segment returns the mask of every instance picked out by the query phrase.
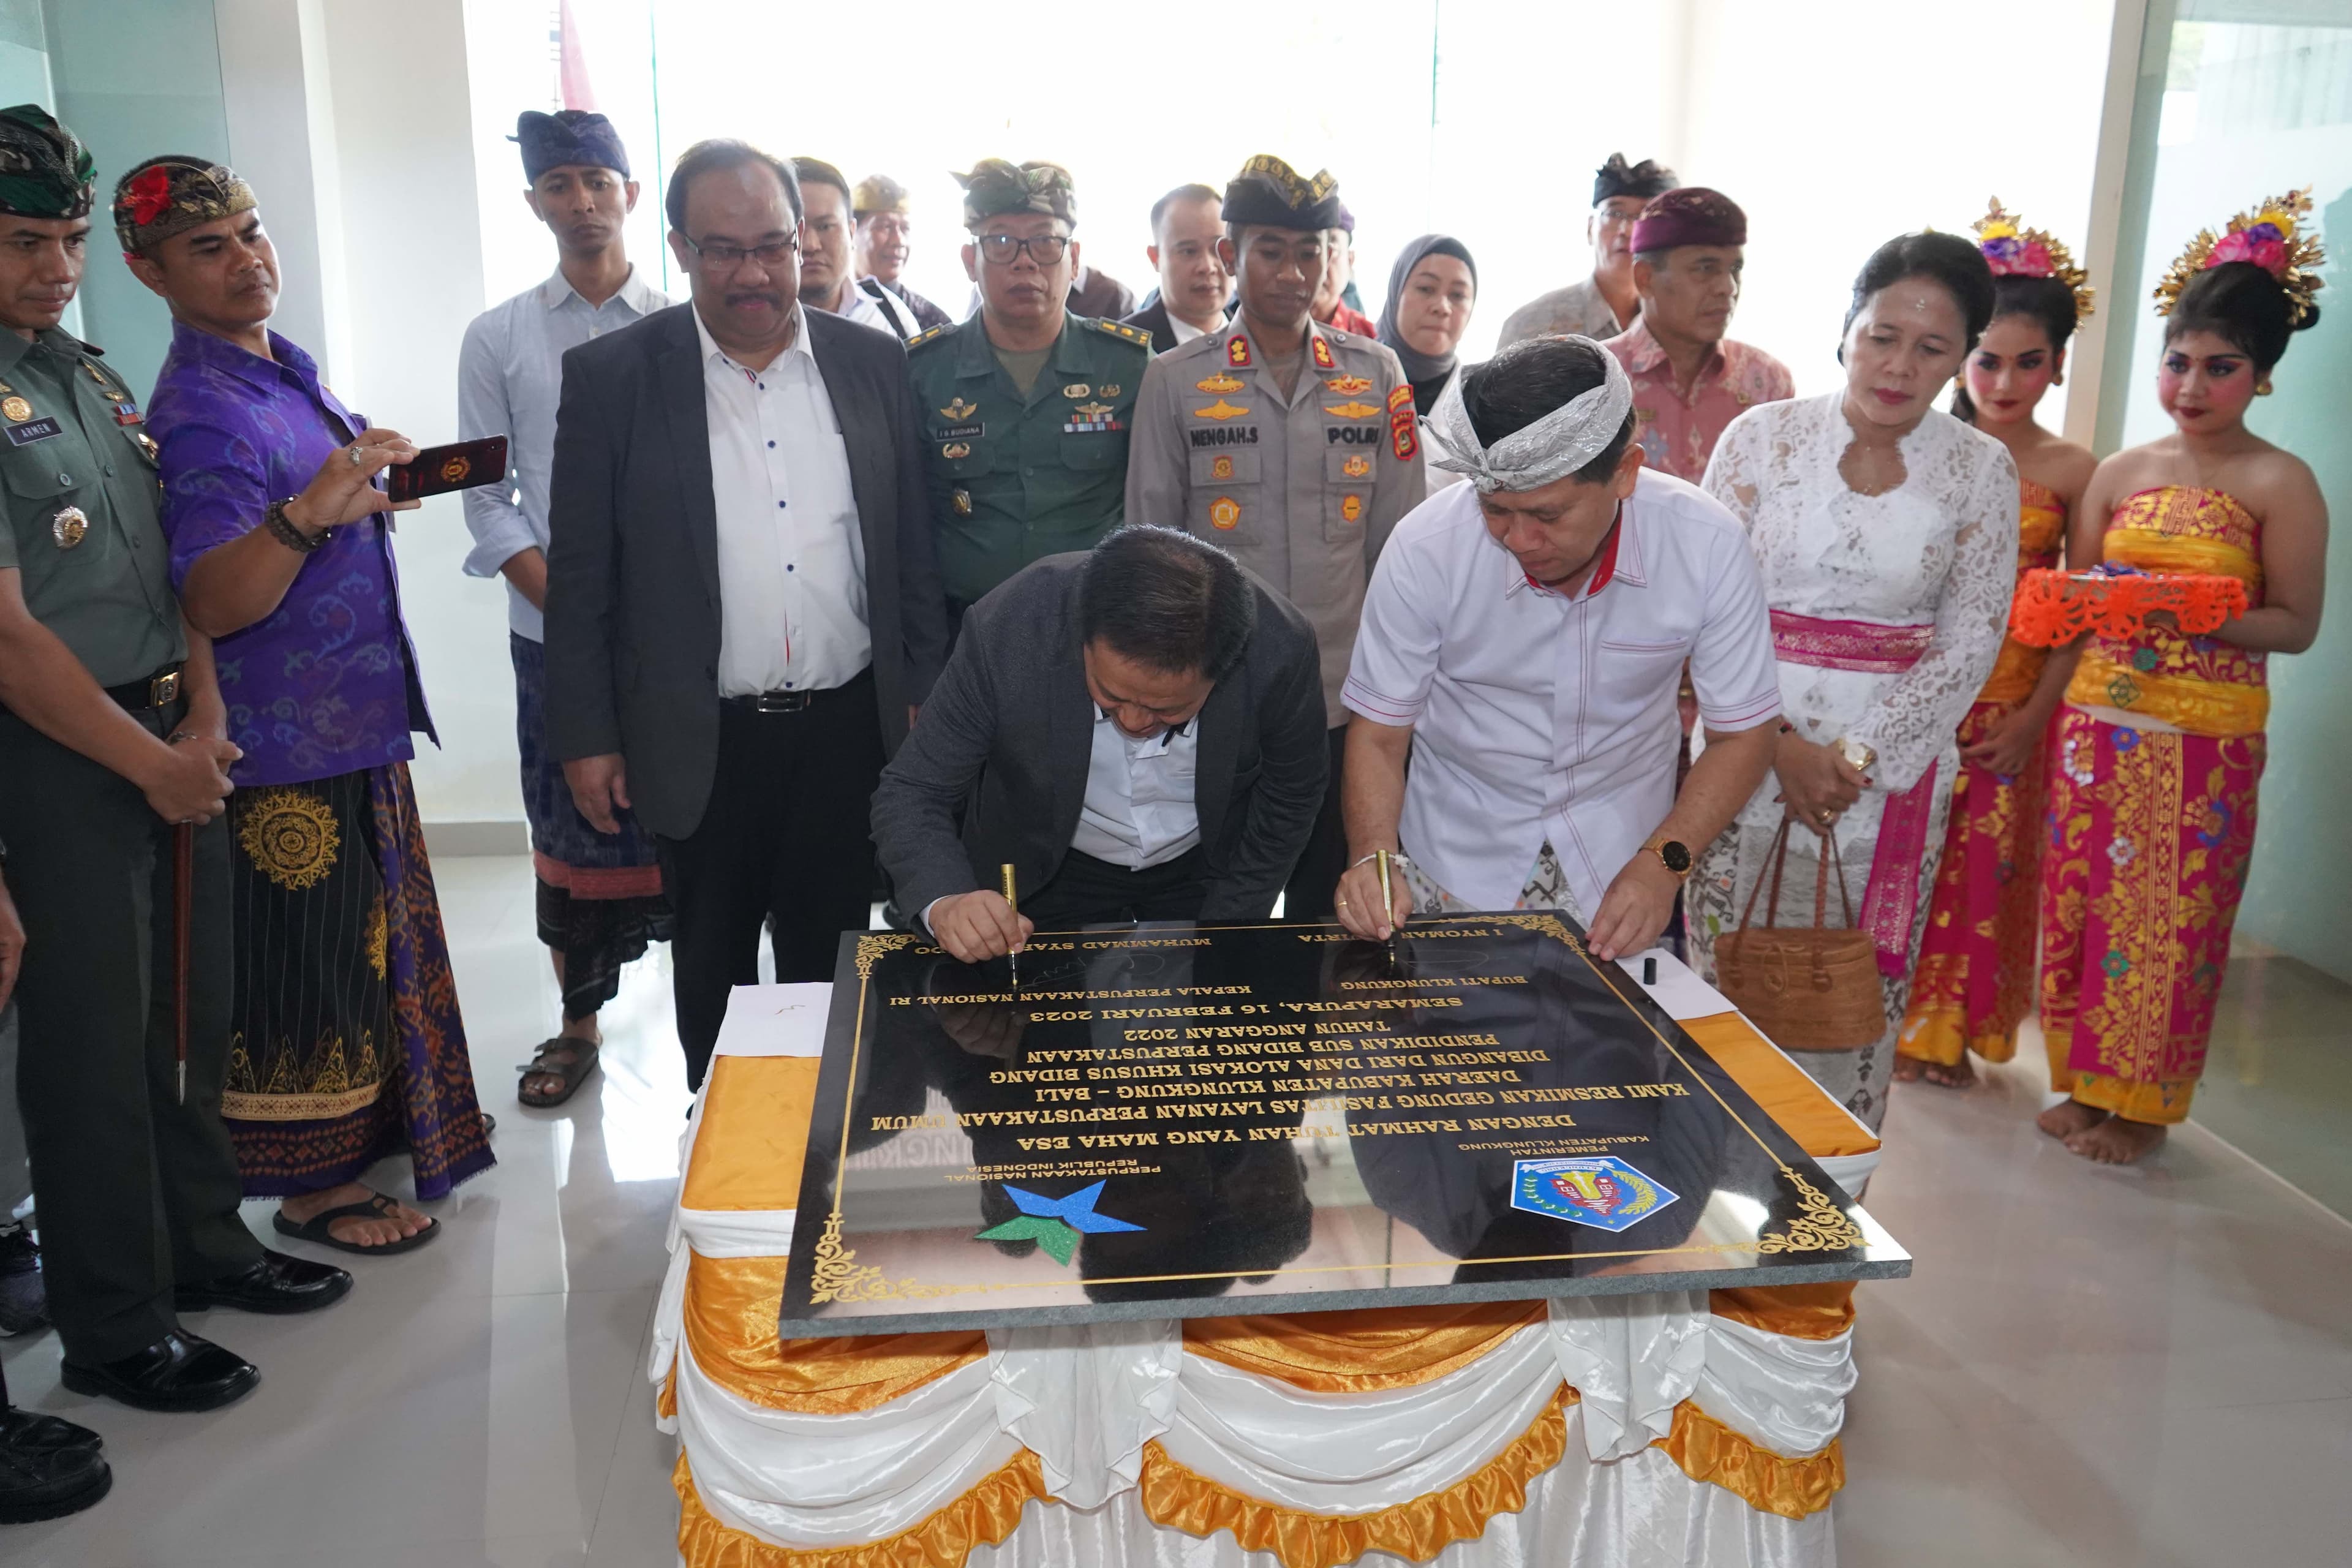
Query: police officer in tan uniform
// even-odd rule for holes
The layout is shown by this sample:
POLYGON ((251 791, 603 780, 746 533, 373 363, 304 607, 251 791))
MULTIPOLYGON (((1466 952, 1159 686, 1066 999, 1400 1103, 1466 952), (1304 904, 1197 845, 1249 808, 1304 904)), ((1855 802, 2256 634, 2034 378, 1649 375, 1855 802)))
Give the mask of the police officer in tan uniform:
POLYGON ((1225 191, 1220 254, 1236 279, 1240 310, 1225 327, 1162 353, 1150 363, 1135 412, 1125 498, 1128 521, 1182 527, 1223 547, 1291 601, 1311 623, 1319 642, 1331 768, 1324 809, 1286 889, 1286 915, 1292 920, 1327 920, 1345 855, 1339 775, 1348 718, 1339 698, 1372 565, 1391 530, 1426 493, 1412 390, 1395 353, 1374 340, 1316 323, 1310 310, 1328 260, 1326 231, 1338 225, 1338 184, 1327 171, 1307 180, 1280 159, 1262 154, 1250 159, 1225 191))

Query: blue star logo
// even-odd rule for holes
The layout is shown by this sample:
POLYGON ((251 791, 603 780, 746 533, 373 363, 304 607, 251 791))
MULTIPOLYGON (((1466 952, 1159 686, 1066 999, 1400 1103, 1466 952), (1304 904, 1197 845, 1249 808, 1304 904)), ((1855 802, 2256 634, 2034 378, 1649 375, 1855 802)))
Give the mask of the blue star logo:
POLYGON ((1094 1206, 1101 1195, 1106 1183, 1100 1180, 1085 1188, 1057 1199, 1005 1184, 1003 1190, 1021 1212, 1016 1217, 976 1234, 976 1240, 1034 1240, 1059 1264, 1066 1268, 1074 1255, 1080 1235, 1141 1231, 1146 1227, 1097 1213, 1094 1206))

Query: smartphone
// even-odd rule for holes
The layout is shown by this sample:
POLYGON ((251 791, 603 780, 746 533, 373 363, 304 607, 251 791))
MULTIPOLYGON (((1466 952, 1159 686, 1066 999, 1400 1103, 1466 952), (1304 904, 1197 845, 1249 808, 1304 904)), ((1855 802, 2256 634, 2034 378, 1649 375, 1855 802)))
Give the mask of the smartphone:
POLYGON ((393 465, 386 469, 388 495, 395 501, 415 500, 444 493, 498 483, 507 478, 509 437, 500 436, 421 449, 411 462, 393 465))

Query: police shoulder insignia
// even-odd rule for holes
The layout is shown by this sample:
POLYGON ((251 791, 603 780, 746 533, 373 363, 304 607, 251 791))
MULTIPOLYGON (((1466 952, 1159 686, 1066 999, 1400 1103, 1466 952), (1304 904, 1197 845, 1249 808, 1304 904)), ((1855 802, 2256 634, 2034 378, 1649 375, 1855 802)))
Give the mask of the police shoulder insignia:
POLYGON ((907 348, 908 352, 939 339, 953 331, 955 323, 948 322, 924 331, 908 342, 907 348))
POLYGON ((1152 340, 1150 331, 1117 321, 1104 319, 1089 319, 1092 327, 1107 335, 1148 347, 1152 340))
POLYGON ((1409 384, 1401 384, 1390 392, 1387 397, 1387 405, 1392 412, 1400 409, 1410 404, 1412 398, 1412 389, 1409 384))
POLYGON ((1320 370, 1337 369, 1337 363, 1328 340, 1321 333, 1310 333, 1313 363, 1320 370))
POLYGON ((1253 364, 1252 353, 1248 341, 1244 336, 1237 334, 1228 340, 1226 347, 1226 359, 1229 365, 1236 367, 1247 367, 1253 364))

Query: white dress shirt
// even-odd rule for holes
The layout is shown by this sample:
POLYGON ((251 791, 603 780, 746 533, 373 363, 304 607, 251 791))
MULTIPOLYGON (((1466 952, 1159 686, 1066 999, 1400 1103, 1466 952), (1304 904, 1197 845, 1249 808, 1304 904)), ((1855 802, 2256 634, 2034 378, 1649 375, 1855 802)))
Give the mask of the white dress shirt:
POLYGON ((1572 597, 1537 586, 1487 531, 1473 485, 1437 492, 1398 524, 1374 572, 1343 698, 1348 709, 1381 723, 1413 726, 1412 761, 1400 826, 1402 846, 1434 881, 1475 910, 1511 909, 1544 841, 1550 841, 1580 908, 1596 910, 1608 886, 1672 809, 1678 743, 1675 694, 1685 658, 1706 727, 1728 733, 1772 721, 1782 707, 1768 613, 1757 567, 1738 521, 1718 502, 1685 482, 1645 469, 1622 511, 1614 545, 1572 597))
POLYGON ((1098 707, 1093 729, 1087 789, 1071 849, 1129 869, 1143 869, 1172 860, 1197 845, 1201 837, 1194 795, 1199 720, 1139 741, 1128 735, 1098 707))
MULTIPOLYGON (((509 482, 463 491, 465 516, 476 543, 463 563, 468 575, 493 578, 507 561, 525 550, 549 547, 548 491, 561 387, 561 359, 567 350, 627 326, 672 302, 633 269, 620 289, 600 306, 591 307, 561 273, 482 313, 469 325, 462 343, 459 363, 458 438, 465 441, 505 434, 510 438, 509 482)), ((542 613, 509 583, 509 628, 531 641, 543 641, 542 613)))
POLYGON ((702 352, 722 608, 718 687, 721 697, 835 688, 856 677, 871 661, 865 552, 840 426, 810 343, 805 315, 795 304, 793 344, 761 372, 745 368, 719 349, 697 310, 694 318, 702 352))
POLYGON ((1167 313, 1173 339, 1172 347, 1208 334, 1204 330, 1192 325, 1171 310, 1167 313))

